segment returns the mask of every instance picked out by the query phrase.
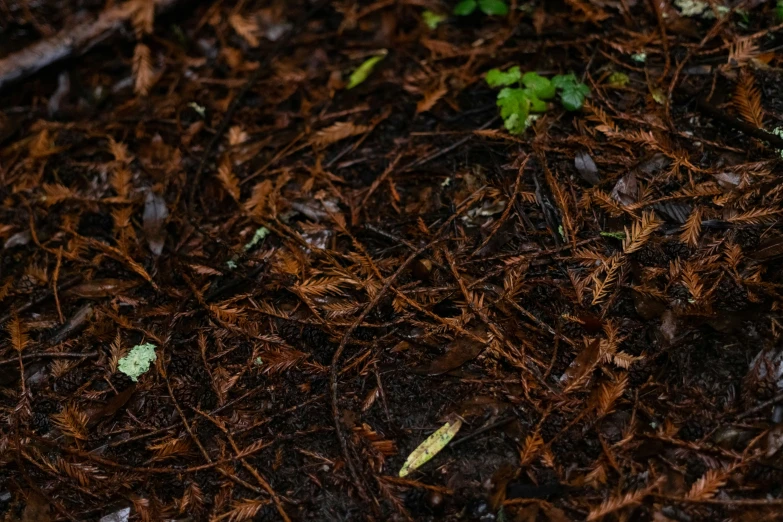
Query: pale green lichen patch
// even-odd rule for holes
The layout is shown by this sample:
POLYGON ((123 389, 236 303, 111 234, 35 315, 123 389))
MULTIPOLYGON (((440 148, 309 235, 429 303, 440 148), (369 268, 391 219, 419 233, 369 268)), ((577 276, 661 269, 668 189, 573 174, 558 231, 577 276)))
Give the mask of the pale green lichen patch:
MULTIPOLYGON (((715 17, 715 13, 708 2, 699 0, 675 0, 675 4, 683 16, 688 17, 701 17, 705 19, 710 19, 715 17)), ((728 13, 730 9, 722 5, 717 5, 716 8, 717 12, 722 16, 728 13)))
POLYGON ((128 354, 120 359, 118 365, 119 371, 130 377, 134 382, 138 382, 138 377, 147 372, 150 368, 150 364, 156 360, 157 356, 155 350, 155 345, 148 343, 134 346, 128 354))
MULTIPOLYGON (((772 132, 773 134, 783 138, 783 127, 776 127, 772 132)), ((783 149, 778 150, 782 159, 783 157, 783 149)))
POLYGON ((245 250, 249 250, 265 239, 270 232, 267 228, 262 226, 256 230, 253 237, 244 247, 245 250))

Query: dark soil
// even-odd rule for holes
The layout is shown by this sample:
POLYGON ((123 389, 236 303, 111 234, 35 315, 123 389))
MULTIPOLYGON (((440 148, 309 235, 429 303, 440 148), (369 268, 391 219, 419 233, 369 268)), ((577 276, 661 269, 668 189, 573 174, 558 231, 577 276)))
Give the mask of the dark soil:
MULTIPOLYGON (((783 304, 783 162, 771 131, 783 125, 783 63, 774 2, 728 2, 734 10, 717 17, 687 17, 669 2, 513 1, 510 16, 452 16, 432 30, 421 21, 424 9, 448 13, 454 5, 432 1, 332 1, 309 13, 312 2, 229 1, 179 4, 156 14, 151 33, 139 16, 96 46, 7 86, 0 93, 0 430, 0 512, 6 521, 97 520, 506 520, 778 520, 783 506, 783 346, 780 339, 783 304), (548 76, 573 72, 592 89, 584 109, 570 114, 555 103, 520 137, 506 133, 484 73, 513 65, 548 76), (410 453, 443 423, 462 422, 459 433, 432 460, 402 479, 397 474, 410 453), (145 342, 155 346, 156 360, 135 382, 119 370, 119 360, 145 342), (383 49, 388 53, 359 87, 345 89, 351 71, 383 49)), ((13 53, 74 24, 89 24, 104 2, 0 2, 0 55, 13 53)))

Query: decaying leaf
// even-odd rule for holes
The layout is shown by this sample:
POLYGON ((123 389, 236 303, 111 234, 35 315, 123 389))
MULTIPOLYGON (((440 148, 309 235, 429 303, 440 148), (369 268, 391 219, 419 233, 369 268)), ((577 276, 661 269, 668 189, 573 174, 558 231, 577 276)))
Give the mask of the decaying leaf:
POLYGON ((575 166, 581 177, 586 181, 592 185, 596 185, 601 181, 598 173, 598 169, 593 159, 587 151, 579 151, 575 157, 575 166))
POLYGON ((150 250, 155 256, 161 255, 164 245, 166 237, 164 226, 169 214, 165 199, 150 189, 146 194, 143 218, 143 226, 150 250))
POLYGON ((583 348, 578 355, 559 379, 561 383, 570 388, 572 388, 583 382, 587 379, 590 372, 594 369, 600 358, 601 353, 599 340, 595 340, 583 348))
POLYGON ((462 423, 461 419, 457 418, 454 420, 446 423, 431 435, 423 442, 409 455, 399 473, 399 477, 405 477, 411 472, 422 466, 443 449, 454 437, 461 427, 462 423))
POLYGON ((464 337, 456 340, 448 344, 444 354, 436 358, 426 365, 415 370, 418 373, 434 376, 443 374, 453 370, 474 359, 484 350, 485 344, 477 341, 471 338, 464 337))
POLYGON ((631 171, 621 178, 615 185, 611 193, 612 198, 622 205, 627 206, 631 205, 637 202, 638 198, 638 187, 637 178, 635 172, 631 171))

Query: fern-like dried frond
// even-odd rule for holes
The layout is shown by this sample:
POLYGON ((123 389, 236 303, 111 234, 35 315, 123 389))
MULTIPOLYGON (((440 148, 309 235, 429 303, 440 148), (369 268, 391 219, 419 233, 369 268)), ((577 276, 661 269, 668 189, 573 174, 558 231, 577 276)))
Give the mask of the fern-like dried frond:
POLYGON ((735 89, 732 103, 744 120, 758 129, 764 129, 763 119, 764 113, 761 102, 761 94, 759 90, 755 85, 753 76, 749 73, 743 73, 735 89))
POLYGON ((648 242, 652 235, 658 228, 661 224, 653 211, 643 213, 641 221, 634 222, 630 230, 626 226, 625 231, 626 238, 623 241, 623 253, 630 254, 639 250, 648 242))
POLYGON ((42 201, 46 206, 50 206, 65 200, 78 198, 77 194, 73 192, 70 188, 60 184, 52 184, 44 183, 42 186, 44 192, 44 196, 42 196, 42 201))
POLYGON ((243 318, 243 311, 238 308, 232 308, 227 305, 221 305, 211 304, 208 308, 218 319, 226 323, 235 324, 243 318))
POLYGON ((170 438, 154 444, 148 445, 147 449, 155 453, 154 454, 151 461, 159 461, 167 458, 185 455, 191 450, 191 441, 187 438, 170 438))
POLYGON ((703 500, 712 498, 723 485, 725 485, 727 477, 725 472, 717 470, 710 469, 699 479, 694 483, 685 498, 696 500, 703 500))
POLYGON ((136 0, 136 9, 131 20, 137 37, 147 34, 151 34, 153 32, 155 9, 155 0, 136 0))
POLYGON ((628 383, 628 378, 626 373, 624 373, 614 382, 607 382, 602 385, 598 392, 598 404, 597 413, 598 417, 603 417, 612 411, 617 400, 623 395, 628 383))
POLYGON ((246 211, 251 214, 258 216, 260 216, 264 214, 267 208, 269 200, 269 197, 273 190, 273 186, 271 180, 264 180, 253 187, 250 198, 243 205, 246 211))
POLYGON ((616 217, 623 215, 625 211, 622 206, 615 201, 610 195, 603 191, 595 188, 591 193, 591 199, 603 210, 611 216, 616 217))
POLYGON ((12 346, 17 352, 21 353, 26 347, 29 341, 29 337, 25 327, 18 316, 14 315, 8 324, 7 328, 12 346))
POLYGON ((779 216, 781 212, 780 210, 759 208, 755 209, 752 209, 743 213, 726 218, 726 221, 739 224, 758 225, 768 224, 775 221, 779 216))
POLYGON ((587 119, 601 123, 595 128, 600 132, 607 135, 615 134, 621 131, 613 120, 606 113, 602 108, 588 101, 585 104, 585 109, 589 111, 593 114, 587 119))
POLYGON ((261 500, 243 499, 245 500, 234 502, 231 512, 227 513, 229 522, 240 522, 253 519, 262 508, 270 504, 271 500, 261 500))
MULTIPOLYGON (((109 151, 114 157, 115 161, 124 164, 129 164, 133 159, 133 155, 128 152, 128 148, 126 144, 122 142, 118 142, 109 136, 108 146, 109 144, 109 151)), ((124 182, 129 183, 131 178, 131 173, 125 169, 122 178, 124 182)), ((112 179, 112 185, 119 194, 120 191, 114 181, 112 179)), ((115 176, 116 174, 120 169, 115 170, 115 176)), ((121 184, 125 186, 125 183, 121 184)))
POLYGON ((694 266, 689 263, 685 265, 682 271, 682 280, 684 285, 691 294, 694 301, 698 301, 702 299, 704 295, 704 286, 694 266))
POLYGON ((735 243, 728 243, 725 248, 724 253, 726 260, 732 269, 737 270, 740 263, 743 259, 743 253, 741 247, 735 243))
POLYGON ((191 481, 185 489, 179 504, 178 514, 182 514, 187 511, 192 512, 200 512, 204 505, 205 497, 197 482, 191 481))
POLYGON ((83 487, 89 487, 93 479, 101 480, 106 478, 106 476, 100 474, 100 470, 95 466, 90 464, 69 462, 60 457, 58 457, 55 463, 57 470, 75 480, 83 487))
POLYGON ((616 284, 622 263, 619 257, 615 256, 610 261, 606 269, 606 274, 603 280, 599 279, 597 275, 593 275, 594 287, 594 297, 592 301, 593 305, 599 304, 607 298, 616 284))
POLYGON ((86 413, 79 411, 74 405, 70 404, 64 407, 62 411, 51 416, 54 425, 63 433, 75 439, 83 440, 87 440, 87 433, 86 429, 88 421, 86 413))
POLYGON ((13 286, 14 281, 12 277, 8 277, 0 286, 0 302, 2 302, 9 294, 13 286))
POLYGON ((615 365, 621 368, 625 369, 629 369, 631 365, 644 359, 644 356, 634 356, 622 351, 612 354, 612 359, 615 365))
POLYGON ((444 96, 448 93, 448 88, 443 85, 441 85, 433 90, 425 92, 424 97, 417 103, 416 114, 427 112, 444 96))
POLYGON ((323 129, 319 130, 311 140, 311 143, 316 147, 321 148, 350 137, 365 133, 373 127, 362 125, 357 125, 351 122, 337 122, 330 126, 323 129))
POLYGON ((630 506, 638 504, 648 494, 648 490, 644 489, 628 493, 621 497, 613 497, 606 500, 598 507, 593 509, 590 511, 586 520, 589 522, 600 519, 609 514, 630 506))
POLYGON ((153 71, 150 49, 145 45, 140 43, 135 46, 133 61, 134 92, 139 95, 144 96, 148 95, 151 88, 154 82, 154 69, 153 71))
POLYGON ((538 432, 536 432, 532 435, 528 435, 520 452, 520 457, 521 465, 525 466, 529 464, 537 457, 544 445, 544 441, 538 432))
POLYGON ((735 65, 741 65, 749 61, 759 53, 758 45, 753 37, 746 37, 744 38, 738 38, 735 42, 731 44, 729 52, 728 63, 735 65))
POLYGON ((218 167, 217 176, 224 189, 235 201, 239 201, 240 191, 240 185, 239 180, 233 172, 230 157, 225 156, 218 167))
POLYGON ((118 197, 124 199, 128 197, 132 188, 132 173, 126 168, 122 167, 114 170, 110 180, 112 188, 114 189, 118 197))
POLYGON ((680 236, 681 241, 691 246, 697 246, 701 231, 701 225, 702 209, 697 206, 692 212, 684 224, 680 236))
POLYGON ((313 297, 314 296, 324 296, 328 294, 333 294, 342 295, 343 293, 339 287, 341 283, 345 283, 345 279, 341 277, 313 277, 302 282, 294 286, 293 290, 303 296, 313 297))
POLYGON ((239 36, 243 38, 251 47, 257 47, 260 43, 259 36, 261 32, 261 29, 256 21, 252 19, 243 16, 238 13, 234 13, 229 18, 229 23, 239 36))
POLYGON ((247 141, 249 138, 248 134, 243 130, 241 126, 236 125, 229 128, 227 139, 230 147, 235 147, 247 141))
POLYGON ((280 373, 292 368, 308 357, 308 354, 292 348, 280 348, 282 349, 269 350, 262 353, 257 361, 261 366, 263 373, 280 373))
POLYGON ((593 267, 608 263, 609 259, 604 255, 594 250, 586 248, 578 248, 574 250, 573 257, 579 260, 584 266, 593 267))

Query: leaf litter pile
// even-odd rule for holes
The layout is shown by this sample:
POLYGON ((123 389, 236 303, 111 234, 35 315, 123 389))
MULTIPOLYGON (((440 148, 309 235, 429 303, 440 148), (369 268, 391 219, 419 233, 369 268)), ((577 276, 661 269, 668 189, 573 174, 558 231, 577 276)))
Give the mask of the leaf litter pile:
POLYGON ((779 50, 783 3, 766 1, 533 0, 440 2, 435 0, 178 2, 163 0, 45 2, 0 2, 0 383, 0 512, 6 521, 309 520, 777 520, 783 507, 783 350, 780 338, 783 273, 783 62, 779 50))

